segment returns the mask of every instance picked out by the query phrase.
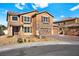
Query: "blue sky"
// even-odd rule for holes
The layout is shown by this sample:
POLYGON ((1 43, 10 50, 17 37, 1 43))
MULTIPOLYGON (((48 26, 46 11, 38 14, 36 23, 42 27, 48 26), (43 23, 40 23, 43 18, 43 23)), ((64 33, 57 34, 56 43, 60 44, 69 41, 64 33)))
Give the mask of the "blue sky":
POLYGON ((35 10, 38 10, 39 12, 43 11, 47 11, 48 12, 54 16, 54 20, 58 21, 61 20, 63 19, 61 18, 74 17, 79 17, 79 3, 25 3, 27 4, 23 3, 0 3, 0 24, 6 25, 7 24, 6 19, 6 15, 7 11, 18 12, 18 13, 27 12, 35 10))

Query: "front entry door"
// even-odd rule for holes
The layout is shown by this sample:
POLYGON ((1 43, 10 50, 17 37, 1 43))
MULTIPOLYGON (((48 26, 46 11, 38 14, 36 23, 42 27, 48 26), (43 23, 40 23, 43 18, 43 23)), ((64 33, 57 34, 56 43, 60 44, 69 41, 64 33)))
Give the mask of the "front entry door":
POLYGON ((12 29, 13 35, 18 35, 20 28, 19 26, 13 26, 13 31, 12 29))

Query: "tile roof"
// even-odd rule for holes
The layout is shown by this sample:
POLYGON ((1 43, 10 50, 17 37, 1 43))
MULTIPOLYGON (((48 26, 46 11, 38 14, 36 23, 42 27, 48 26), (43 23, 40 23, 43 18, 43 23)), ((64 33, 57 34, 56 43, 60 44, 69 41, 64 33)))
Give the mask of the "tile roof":
POLYGON ((79 27, 79 23, 76 23, 72 24, 64 25, 64 27, 79 27))
POLYGON ((34 17, 35 16, 42 13, 46 13, 53 17, 54 17, 54 16, 45 11, 39 13, 37 10, 35 10, 30 12, 19 13, 11 12, 12 11, 7 12, 7 21, 8 19, 8 15, 17 15, 17 16, 30 13, 34 12, 38 12, 35 14, 31 16, 34 17))
POLYGON ((53 17, 55 17, 49 13, 50 12, 44 11, 37 14, 37 15, 42 13, 46 13, 53 17))
POLYGON ((30 13, 34 12, 38 12, 36 15, 43 13, 46 13, 53 17, 55 16, 53 16, 49 13, 46 11, 40 12, 40 13, 36 10, 33 11, 29 12, 20 13, 10 12, 12 11, 6 12, 10 15, 21 15, 30 13))
POLYGON ((61 21, 67 21, 79 19, 79 18, 65 18, 61 21))
POLYGON ((18 15, 18 13, 12 12, 10 11, 6 13, 9 15, 18 15))
POLYGON ((34 12, 38 12, 39 11, 35 10, 30 12, 19 13, 8 11, 7 14, 12 15, 21 15, 30 13, 34 12))
POLYGON ((53 23, 58 23, 66 21, 69 21, 79 19, 79 18, 65 18, 60 21, 57 21, 53 23))

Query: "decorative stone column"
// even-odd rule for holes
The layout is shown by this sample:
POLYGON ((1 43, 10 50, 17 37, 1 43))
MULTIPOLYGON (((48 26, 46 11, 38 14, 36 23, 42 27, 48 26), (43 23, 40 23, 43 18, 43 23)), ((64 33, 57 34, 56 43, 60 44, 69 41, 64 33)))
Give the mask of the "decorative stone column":
POLYGON ((13 35, 12 30, 12 26, 9 25, 8 28, 8 35, 11 36, 13 35))
POLYGON ((52 25, 51 31, 51 35, 53 35, 54 31, 53 33, 53 27, 52 25))
POLYGON ((22 26, 20 26, 20 28, 19 35, 23 35, 22 31, 23 32, 22 30, 22 26))

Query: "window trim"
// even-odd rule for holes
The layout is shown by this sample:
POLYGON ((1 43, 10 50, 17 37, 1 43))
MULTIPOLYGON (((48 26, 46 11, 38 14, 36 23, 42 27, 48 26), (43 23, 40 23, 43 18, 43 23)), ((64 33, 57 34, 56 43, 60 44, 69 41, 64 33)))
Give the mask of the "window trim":
POLYGON ((24 33, 32 33, 32 27, 23 27, 24 31, 23 29, 24 33))
POLYGON ((30 24, 31 22, 31 17, 25 16, 23 16, 23 20, 24 24, 30 24), (24 18, 28 18, 28 20, 26 19, 24 18))
POLYGON ((15 21, 18 21, 18 16, 12 16, 12 20, 15 21), (13 19, 13 17, 17 17, 17 19, 15 19, 17 20, 13 19))
POLYGON ((41 19, 43 23, 48 24, 49 23, 48 19, 49 21, 49 17, 43 16, 42 15, 41 19))

